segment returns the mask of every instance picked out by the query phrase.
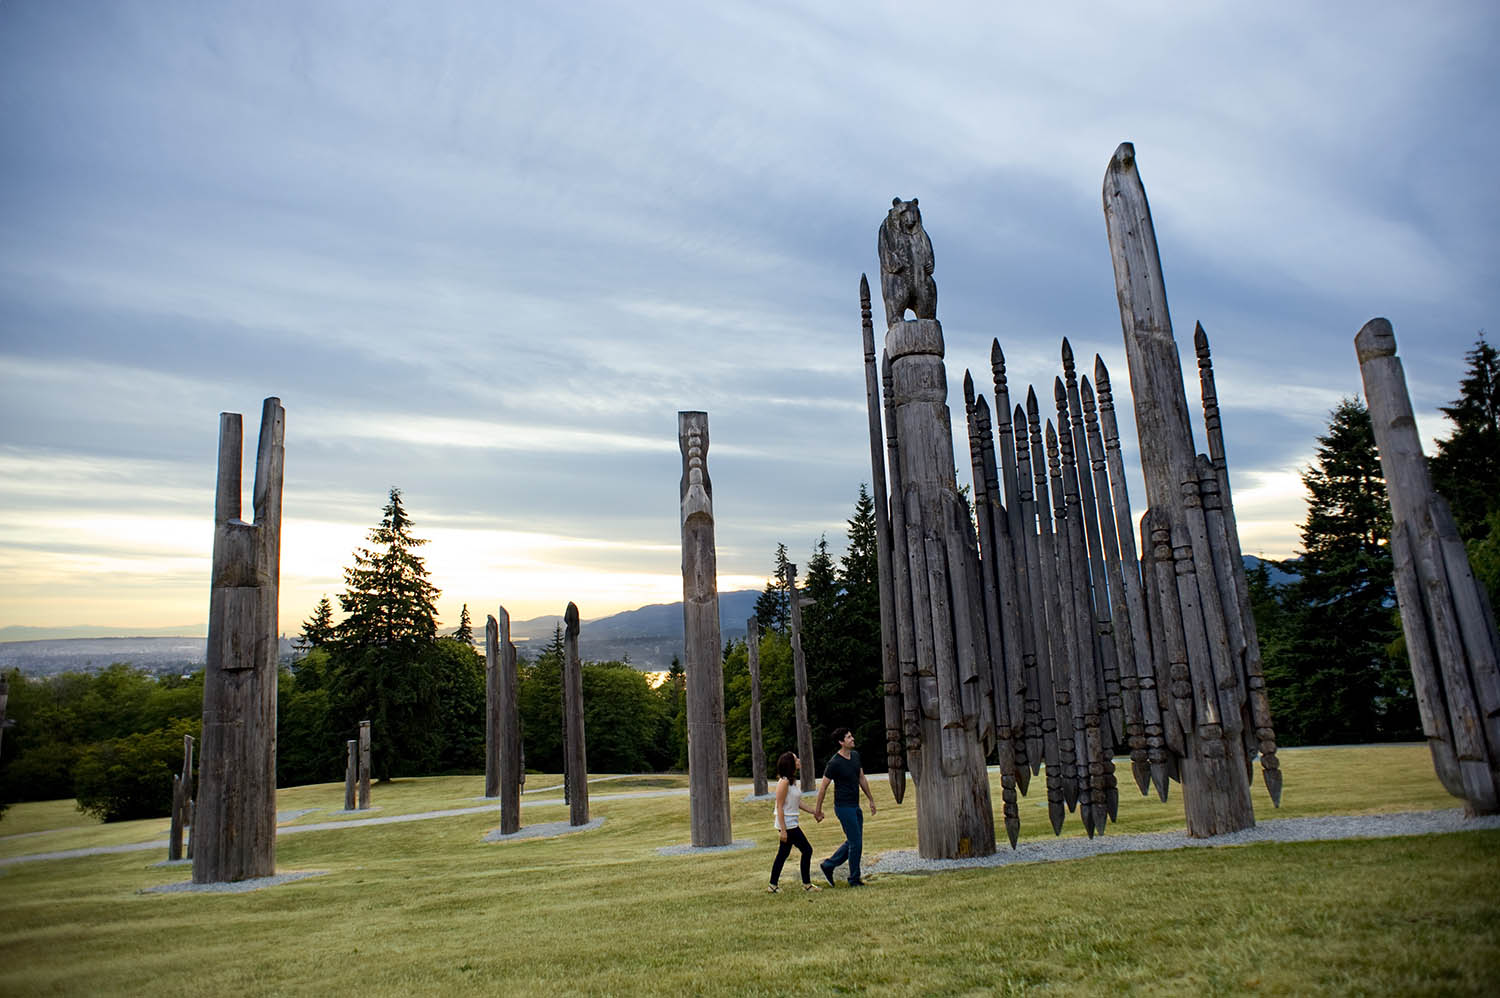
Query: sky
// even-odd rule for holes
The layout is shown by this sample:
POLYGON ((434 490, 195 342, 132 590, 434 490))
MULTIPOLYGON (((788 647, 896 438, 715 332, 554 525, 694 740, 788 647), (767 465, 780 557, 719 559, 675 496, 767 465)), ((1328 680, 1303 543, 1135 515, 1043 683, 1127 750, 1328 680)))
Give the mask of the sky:
MULTIPOLYGON (((778 541, 803 564, 821 535, 839 552, 861 483, 871 481, 858 304, 859 274, 877 274, 876 233, 893 196, 918 197, 933 249, 962 482, 968 480, 960 380, 967 367, 985 387, 990 340, 1001 340, 1013 385, 1034 383, 1047 401, 1063 336, 1086 362, 1104 356, 1125 418, 1128 377, 1100 197, 1104 169, 1119 142, 1133 141, 1154 217, 1170 305, 1195 407, 1191 331, 1201 320, 1211 339, 1243 550, 1279 559, 1295 553, 1305 509, 1301 480, 1334 405, 1361 390, 1352 337, 1373 316, 1392 320, 1425 444, 1448 433, 1437 407, 1456 398, 1466 352, 1500 314, 1500 72, 1500 8, 1491 2, 1399 3, 799 3, 265 2, 12 0, 0 5, 0 625, 206 629, 219 412, 243 412, 250 466, 263 397, 279 396, 287 411, 279 626, 295 634, 322 594, 333 599, 393 486, 401 489, 449 628, 465 603, 478 623, 501 603, 519 620, 579 605, 584 620, 681 597, 677 411, 708 411, 721 591, 764 586, 778 541)), ((1144 499, 1131 420, 1121 418, 1137 514, 1144 499)))

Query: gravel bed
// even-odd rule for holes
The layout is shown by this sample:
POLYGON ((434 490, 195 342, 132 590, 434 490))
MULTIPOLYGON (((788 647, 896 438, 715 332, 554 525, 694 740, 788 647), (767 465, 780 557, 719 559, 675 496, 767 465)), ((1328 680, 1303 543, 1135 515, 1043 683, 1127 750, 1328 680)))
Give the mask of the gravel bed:
POLYGON ((1122 835, 1103 834, 1094 838, 1078 837, 1024 840, 1012 851, 1002 838, 999 851, 987 857, 941 860, 922 859, 915 850, 887 851, 863 863, 867 870, 884 874, 932 872, 973 867, 994 867, 1030 863, 1073 860, 1106 853, 1159 851, 1183 848, 1235 846, 1264 842, 1298 842, 1360 838, 1377 838, 1436 834, 1485 829, 1500 829, 1500 816, 1465 818, 1461 808, 1431 811, 1357 816, 1340 816, 1266 820, 1247 830, 1206 839, 1191 838, 1183 831, 1122 835))
POLYGON ((524 826, 514 833, 505 834, 497 830, 487 833, 484 838, 488 842, 511 841, 522 839, 550 837, 596 829, 604 824, 605 818, 599 816, 582 825, 573 825, 566 821, 553 822, 524 826))
POLYGON ((197 884, 190 881, 140 889, 137 893, 148 894, 185 893, 244 893, 326 874, 327 870, 314 870, 283 873, 261 878, 254 878, 240 881, 203 884, 197 884))
POLYGON ((690 844, 659 847, 655 851, 661 856, 688 855, 736 851, 754 848, 756 844, 755 840, 743 839, 737 839, 727 845, 699 847, 690 844))

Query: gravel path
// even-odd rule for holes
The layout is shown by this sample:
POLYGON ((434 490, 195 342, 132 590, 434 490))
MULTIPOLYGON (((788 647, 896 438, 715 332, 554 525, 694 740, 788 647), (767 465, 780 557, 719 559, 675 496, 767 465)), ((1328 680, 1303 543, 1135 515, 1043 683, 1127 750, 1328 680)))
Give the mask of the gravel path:
POLYGON ((973 867, 990 867, 1077 859, 1107 853, 1157 851, 1185 848, 1234 846, 1265 842, 1297 842, 1438 834, 1483 829, 1500 829, 1500 816, 1465 818, 1460 808, 1442 810, 1373 815, 1318 817, 1268 820, 1246 830, 1209 839, 1192 839, 1183 831, 1121 835, 1103 834, 1091 839, 1080 837, 1023 840, 1014 851, 1006 848, 1002 838, 1000 850, 990 856, 968 859, 936 860, 922 859, 915 850, 888 851, 863 864, 867 870, 884 874, 932 872, 973 867))

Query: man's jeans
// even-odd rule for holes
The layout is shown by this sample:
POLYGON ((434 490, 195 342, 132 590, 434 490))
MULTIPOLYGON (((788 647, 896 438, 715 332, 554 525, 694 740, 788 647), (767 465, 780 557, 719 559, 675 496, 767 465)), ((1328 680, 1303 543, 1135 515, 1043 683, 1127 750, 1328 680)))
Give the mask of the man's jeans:
POLYGON ((853 883, 861 881, 860 862, 862 851, 862 837, 863 813, 860 807, 856 806, 835 806, 835 813, 846 835, 846 840, 825 863, 830 870, 836 868, 847 860, 849 864, 849 880, 853 883))

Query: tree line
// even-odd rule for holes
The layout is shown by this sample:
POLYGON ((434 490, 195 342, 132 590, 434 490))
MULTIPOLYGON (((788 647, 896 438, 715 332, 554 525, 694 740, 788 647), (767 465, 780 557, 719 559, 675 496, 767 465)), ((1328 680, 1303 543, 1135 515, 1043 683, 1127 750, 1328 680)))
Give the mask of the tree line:
MULTIPOLYGON (((436 598, 399 490, 392 488, 380 521, 346 569, 338 621, 326 596, 302 627, 298 659, 280 671, 278 694, 278 786, 337 781, 343 776, 345 739, 355 738, 360 720, 373 721, 372 766, 377 778, 483 771, 485 695, 484 660, 476 650, 466 604, 453 634, 438 634, 436 598)), ((1359 398, 1347 398, 1335 408, 1302 479, 1309 499, 1298 556, 1283 562, 1259 562, 1249 575, 1277 739, 1287 745, 1420 739, 1420 728, 1394 597, 1389 541, 1390 513, 1368 413, 1359 398)), ((10 672, 8 714, 15 722, 0 744, 0 801, 77 798, 82 808, 109 820, 166 815, 184 733, 197 735, 201 722, 202 674, 159 678, 119 663, 95 675, 72 673, 35 680, 10 672)), ((806 599, 802 632, 811 695, 808 707, 818 765, 826 757, 828 732, 840 725, 852 728, 869 772, 884 766, 879 609, 873 502, 861 485, 841 558, 834 560, 825 536, 815 541, 797 586, 806 599)), ((1500 357, 1481 335, 1469 353, 1457 400, 1440 409, 1453 426, 1429 463, 1435 484, 1451 503, 1475 571, 1494 600, 1500 596, 1500 357)), ((684 769, 688 762, 682 665, 675 660, 666 680, 655 687, 627 662, 585 663, 583 675, 588 766, 597 773, 684 769)), ((796 746, 788 558, 784 543, 774 552, 771 579, 757 603, 764 745, 769 760, 796 746)), ((519 705, 528 770, 559 773, 562 765, 561 628, 545 648, 519 658, 519 705)), ((731 774, 750 775, 750 681, 745 641, 724 647, 727 749, 731 774)))

